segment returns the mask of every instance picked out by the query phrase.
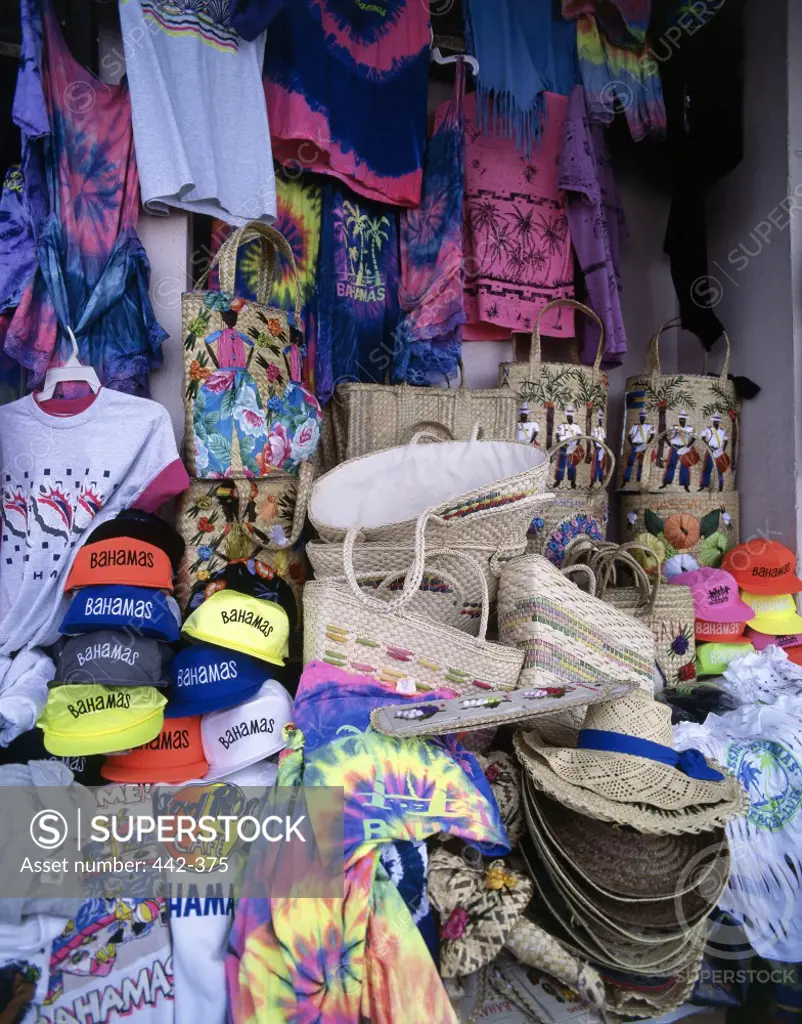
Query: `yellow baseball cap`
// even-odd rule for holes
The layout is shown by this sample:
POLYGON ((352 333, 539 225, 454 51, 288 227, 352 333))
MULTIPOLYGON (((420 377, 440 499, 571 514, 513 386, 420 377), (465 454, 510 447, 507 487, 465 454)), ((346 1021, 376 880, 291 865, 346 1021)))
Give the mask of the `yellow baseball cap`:
POLYGON ((228 589, 213 592, 186 620, 181 633, 187 637, 240 652, 274 665, 283 666, 288 653, 289 629, 289 618, 284 608, 275 602, 228 589))
POLYGON ((742 591, 741 596, 743 601, 755 611, 755 617, 749 621, 749 626, 758 633, 773 635, 788 635, 802 632, 802 618, 798 614, 795 600, 792 594, 777 595, 765 594, 756 594, 742 591))
POLYGON ((111 687, 90 683, 64 685, 49 691, 46 706, 37 723, 43 730, 44 747, 54 756, 77 756, 110 753, 139 746, 154 739, 162 729, 164 717, 163 709, 168 699, 154 687, 111 687))
POLYGON ((729 643, 708 642, 696 644, 696 669, 698 677, 713 675, 721 675, 734 659, 754 652, 754 647, 749 643, 729 643))

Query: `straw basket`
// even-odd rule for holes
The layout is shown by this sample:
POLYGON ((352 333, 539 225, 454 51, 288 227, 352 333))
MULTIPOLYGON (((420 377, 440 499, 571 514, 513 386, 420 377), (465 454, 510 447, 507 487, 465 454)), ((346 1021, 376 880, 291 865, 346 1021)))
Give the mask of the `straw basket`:
POLYGON ((425 429, 436 434, 439 440, 468 440, 477 430, 477 436, 490 440, 515 441, 518 402, 515 395, 504 389, 469 390, 464 384, 464 370, 460 362, 460 385, 456 388, 415 387, 407 384, 387 385, 363 383, 344 383, 337 385, 330 405, 334 460, 330 466, 388 448, 408 443, 416 432, 425 429))
MULTIPOLYGON (((587 490, 555 488, 553 502, 543 507, 533 519, 529 528, 527 550, 531 553, 543 554, 558 567, 562 565, 567 547, 576 538, 585 535, 595 541, 605 540, 609 513, 609 503, 606 488, 615 470, 615 457, 607 444, 599 439, 582 435, 576 440, 587 440, 594 448, 593 470, 600 468, 603 474, 601 480, 596 480, 593 488, 587 490), (604 460, 596 461, 595 445, 603 446, 604 460)), ((556 445, 549 454, 550 461, 560 457, 560 446, 556 445)))
MULTIPOLYGON (((570 433, 567 410, 573 409, 572 422, 581 428, 584 436, 590 436, 593 430, 601 428, 601 440, 606 440, 606 427, 608 388, 607 375, 600 369, 605 343, 604 327, 598 316, 588 307, 572 299, 557 299, 544 306, 534 325, 528 362, 502 363, 500 367, 500 384, 502 388, 509 388, 516 394, 519 404, 519 439, 549 449, 559 440, 561 431, 570 433), (575 308, 591 318, 600 328, 600 340, 594 364, 591 368, 575 363, 542 363, 540 321, 548 310, 565 306, 575 308)), ((594 447, 588 443, 580 450, 574 449, 576 460, 570 468, 578 490, 588 490, 592 485, 594 447)))
MULTIPOLYGON (((354 574, 351 556, 353 541, 350 535, 346 545, 346 584, 327 581, 307 583, 304 589, 304 663, 318 660, 401 687, 402 681, 413 684, 417 690, 448 688, 459 693, 473 692, 477 689, 511 690, 517 687, 524 653, 486 641, 490 599, 481 566, 465 552, 437 549, 429 553, 431 557, 450 556, 470 562, 482 592, 482 607, 478 633, 475 637, 406 610, 418 588, 406 586, 401 593, 387 600, 367 594, 361 590, 354 574)), ((406 579, 420 582, 424 572, 424 559, 420 552, 406 579)))
POLYGON ((579 571, 589 576, 595 590, 591 569, 585 566, 574 566, 561 572, 540 555, 527 555, 509 564, 502 574, 499 586, 498 617, 500 642, 516 647, 524 653, 524 664, 521 675, 521 686, 558 686, 565 683, 635 681, 652 693, 655 640, 649 627, 577 587, 565 574, 579 571))
POLYGON ((314 485, 309 506, 309 519, 324 541, 343 541, 349 529, 360 528, 367 540, 391 544, 412 544, 421 515, 428 520, 427 540, 433 545, 454 548, 511 546, 524 542, 534 511, 532 500, 538 494, 542 501, 549 465, 544 452, 513 442, 475 440, 471 441, 413 444, 397 447, 349 461, 321 476, 314 485))
POLYGON ((619 489, 630 492, 642 489, 675 493, 695 493, 701 490, 734 492, 741 405, 729 376, 731 350, 728 335, 724 333, 726 355, 721 373, 718 378, 705 375, 662 374, 659 356, 659 337, 667 329, 680 326, 680 320, 676 318, 666 322, 651 339, 644 374, 628 379, 626 385, 626 414, 618 479, 619 489))

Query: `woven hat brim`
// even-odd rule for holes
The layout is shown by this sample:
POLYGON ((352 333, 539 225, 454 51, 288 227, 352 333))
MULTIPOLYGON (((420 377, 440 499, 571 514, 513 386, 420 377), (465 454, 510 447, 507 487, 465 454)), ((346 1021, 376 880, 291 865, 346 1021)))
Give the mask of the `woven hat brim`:
POLYGON ((534 788, 531 780, 527 780, 527 796, 536 811, 540 828, 552 849, 568 862, 582 883, 617 901, 637 904, 670 901, 701 886, 713 872, 720 869, 724 861, 729 865, 729 849, 724 828, 716 829, 713 834, 691 833, 663 836, 644 835, 626 827, 617 827, 564 807, 534 788))
MULTIPOLYGON (((694 887, 662 899, 632 901, 619 899, 589 885, 576 871, 570 856, 551 840, 544 825, 544 819, 531 792, 528 788, 525 795, 528 822, 532 821, 535 826, 532 837, 544 862, 550 871, 552 881, 568 904, 574 904, 591 917, 621 934, 652 944, 669 941, 672 935, 679 937, 710 914, 724 889, 729 876, 729 861, 726 844, 724 862, 719 864, 714 887, 706 887, 704 895, 700 889, 694 887)), ((648 864, 633 865, 632 876, 634 881, 643 871, 648 871, 648 864)), ((678 884, 682 874, 681 870, 676 876, 678 884)), ((614 859, 608 852, 607 861, 614 859)))
POLYGON ((545 747, 531 734, 517 731, 512 738, 516 755, 534 784, 556 800, 579 812, 604 821, 629 825, 638 831, 654 834, 678 834, 712 830, 747 812, 749 805, 748 796, 738 780, 726 774, 724 783, 705 783, 690 779, 674 769, 643 758, 598 751, 587 751, 545 747), (616 766, 626 757, 627 787, 623 794, 612 783, 616 766), (582 786, 569 781, 556 770, 568 770, 577 778, 582 778, 582 786), (693 803, 691 795, 705 798, 702 803, 693 803), (714 790, 696 787, 718 786, 714 790), (629 801, 620 799, 622 795, 631 797, 629 801))

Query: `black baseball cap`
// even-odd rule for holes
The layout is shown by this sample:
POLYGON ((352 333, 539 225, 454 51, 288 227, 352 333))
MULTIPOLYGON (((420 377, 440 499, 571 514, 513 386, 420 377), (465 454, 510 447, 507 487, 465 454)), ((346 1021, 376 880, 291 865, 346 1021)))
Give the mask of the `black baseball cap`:
POLYGON ((178 572, 185 548, 185 542, 178 532, 168 523, 157 515, 137 509, 129 509, 121 512, 114 518, 106 521, 97 526, 88 537, 85 543, 90 544, 98 541, 126 537, 132 538, 158 547, 166 553, 170 560, 174 573, 178 572))

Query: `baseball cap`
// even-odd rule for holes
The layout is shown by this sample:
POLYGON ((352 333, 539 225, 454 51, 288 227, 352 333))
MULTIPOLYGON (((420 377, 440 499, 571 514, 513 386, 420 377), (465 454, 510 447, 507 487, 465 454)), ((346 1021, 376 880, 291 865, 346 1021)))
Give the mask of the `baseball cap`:
POLYGON ((240 652, 281 667, 288 653, 289 623, 286 611, 278 604, 226 589, 213 594, 187 618, 182 630, 185 636, 240 652))
POLYGON ((197 583, 191 593, 188 607, 190 611, 200 606, 206 599, 219 590, 228 589, 254 597, 272 601, 282 606, 287 613, 292 629, 299 626, 298 607, 291 586, 283 580, 268 562, 254 557, 230 562, 212 574, 208 581, 197 583))
POLYGON ((101 769, 102 777, 115 782, 170 783, 184 782, 203 776, 208 768, 201 741, 200 715, 167 719, 157 736, 133 749, 108 757, 101 769))
POLYGON ((245 786, 263 786, 267 787, 275 785, 277 779, 278 769, 277 761, 272 760, 263 760, 255 763, 221 777, 215 781, 227 784, 245 786))
POLYGON ((759 652, 770 646, 777 646, 784 649, 802 646, 802 633, 772 635, 761 633, 752 628, 748 628, 747 638, 752 644, 755 650, 759 652))
POLYGON ((177 654, 171 665, 170 672, 172 684, 169 696, 169 705, 165 712, 168 717, 208 713, 237 705, 257 694, 268 674, 264 662, 232 650, 226 650, 221 647, 204 644, 195 644, 186 648, 177 654))
POLYGON ((132 538, 160 548, 165 552, 170 560, 174 574, 178 571, 185 548, 185 542, 179 533, 168 523, 157 515, 138 509, 128 509, 120 512, 117 516, 98 525, 87 538, 87 544, 123 537, 132 538))
POLYGON ((795 574, 796 558, 790 549, 776 541, 755 538, 728 550, 722 561, 722 568, 733 575, 741 588, 750 593, 759 594, 790 594, 802 591, 802 580, 795 574))
POLYGON ((710 675, 721 675, 731 661, 748 653, 754 653, 754 649, 751 644, 701 643, 696 647, 696 669, 698 677, 710 675))
POLYGON ((201 732, 204 752, 209 765, 206 780, 215 780, 265 759, 278 752, 284 745, 282 734, 284 725, 291 721, 292 699, 282 685, 271 678, 264 682, 257 695, 237 707, 204 715, 201 721, 201 732))
POLYGON ((66 641, 59 658, 55 679, 47 685, 51 687, 77 683, 96 683, 108 686, 167 686, 165 663, 172 653, 166 645, 155 639, 139 636, 128 631, 100 630, 93 633, 72 637, 66 641))
POLYGON ((710 622, 731 623, 748 621, 754 618, 755 612, 739 598, 738 585, 733 576, 727 571, 706 567, 674 578, 671 582, 675 585, 688 585, 693 596, 696 617, 710 622))
POLYGON ((802 667, 802 646, 785 647, 784 649, 790 661, 795 664, 802 667))
POLYGON ((180 633, 181 613, 174 599, 158 590, 136 587, 106 585, 88 587, 76 593, 59 628, 61 633, 70 635, 93 632, 102 629, 125 629, 146 636, 171 642, 178 640, 180 633))
POLYGON ((129 585, 162 590, 172 590, 173 569, 169 558, 163 550, 153 545, 137 539, 120 537, 84 544, 78 551, 65 583, 65 591, 96 585, 129 585))
POLYGON ((783 635, 802 632, 802 618, 797 613, 795 598, 790 594, 778 594, 774 595, 758 594, 742 591, 741 595, 744 602, 756 612, 755 618, 750 621, 751 627, 759 633, 774 635, 783 635))
POLYGON ((163 709, 167 699, 153 687, 107 687, 97 684, 69 684, 50 690, 44 710, 38 721, 44 733, 44 745, 49 752, 58 756, 87 755, 112 752, 146 743, 158 735, 163 723, 163 709))
POLYGON ((750 641, 743 635, 746 628, 746 622, 716 622, 695 618, 695 640, 703 642, 735 643, 742 644, 750 641))

